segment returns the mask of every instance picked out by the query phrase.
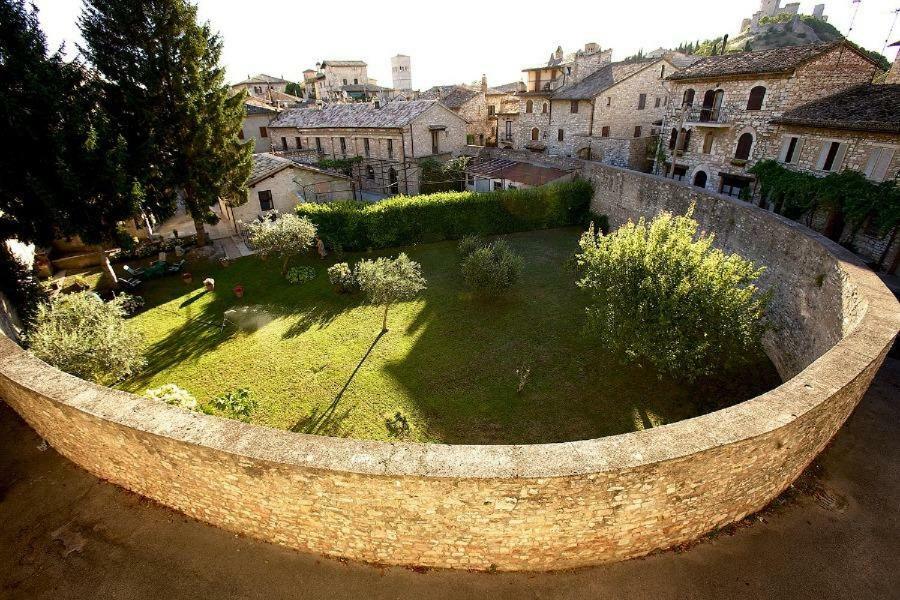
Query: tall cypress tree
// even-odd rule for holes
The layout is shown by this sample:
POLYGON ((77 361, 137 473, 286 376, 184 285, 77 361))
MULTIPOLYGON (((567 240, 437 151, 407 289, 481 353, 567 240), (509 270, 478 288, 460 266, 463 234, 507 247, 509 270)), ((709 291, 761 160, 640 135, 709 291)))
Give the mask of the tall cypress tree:
POLYGON ((185 0, 149 0, 140 4, 124 0, 86 0, 80 24, 86 45, 81 51, 100 74, 104 90, 104 110, 125 146, 123 160, 130 180, 137 182, 143 195, 142 202, 159 216, 166 216, 176 195, 180 194, 196 225, 199 245, 206 242, 204 223, 215 223, 217 217, 210 209, 220 197, 239 203, 245 194, 245 184, 250 172, 252 148, 239 142, 243 102, 242 96, 229 97, 220 63, 222 45, 220 37, 212 33, 208 23, 198 24, 196 7, 185 0))

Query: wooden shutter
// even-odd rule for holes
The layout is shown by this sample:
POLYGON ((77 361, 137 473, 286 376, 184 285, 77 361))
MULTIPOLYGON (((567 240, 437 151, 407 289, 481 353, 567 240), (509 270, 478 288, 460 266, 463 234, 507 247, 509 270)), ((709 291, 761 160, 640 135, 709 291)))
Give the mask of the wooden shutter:
POLYGON ((832 165, 831 172, 838 172, 841 170, 842 164, 846 154, 847 148, 847 144, 842 142, 839 145, 834 161, 832 165))

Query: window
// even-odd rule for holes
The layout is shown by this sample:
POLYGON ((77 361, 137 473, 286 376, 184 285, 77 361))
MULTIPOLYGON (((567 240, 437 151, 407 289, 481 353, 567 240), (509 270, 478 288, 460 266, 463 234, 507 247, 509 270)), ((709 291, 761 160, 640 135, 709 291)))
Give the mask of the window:
POLYGON ((687 174, 687 166, 678 166, 676 165, 673 171, 672 178, 678 181, 684 180, 687 174))
POLYGON ((440 130, 433 130, 429 133, 431 133, 431 148, 432 154, 439 154, 439 138, 440 130))
POLYGON ((394 194, 399 191, 398 176, 397 172, 394 167, 390 167, 388 172, 389 184, 389 193, 394 194))
POLYGON ((695 95, 695 89, 689 88, 684 92, 683 99, 683 106, 690 106, 693 104, 695 95))
POLYGON ((315 137, 315 143, 316 149, 318 153, 322 153, 323 151, 322 147, 321 138, 319 137, 315 137))
POLYGON ((299 137, 295 137, 296 149, 301 151, 302 147, 301 137, 297 136, 299 137))
POLYGON ((609 137, 610 135, 610 127, 608 126, 603 126, 601 130, 601 137, 609 137))
POLYGON ((267 127, 263 126, 262 125, 259 129, 260 137, 263 138, 267 138, 268 136, 267 127))
POLYGON ((496 109, 495 105, 488 105, 488 115, 491 116, 492 116, 496 114, 496 109))
POLYGON ((796 164, 799 162, 801 146, 801 138, 794 136, 789 136, 784 139, 779 157, 780 162, 787 164, 796 164))
POLYGON ((753 135, 748 132, 743 134, 739 137, 735 153, 734 158, 738 160, 749 160, 753 143, 753 135))
POLYGON ((578 111, 578 101, 576 100, 572 100, 570 104, 570 113, 574 114, 579 112, 578 111))
POLYGON ((819 158, 817 169, 822 171, 831 172, 836 172, 840 170, 846 150, 846 145, 837 141, 826 141, 823 145, 819 158))
POLYGON ((722 176, 720 192, 727 195, 735 198, 740 197, 744 189, 748 187, 748 179, 732 175, 723 174, 722 176))
POLYGON ((644 110, 646 107, 646 103, 647 95, 644 93, 640 93, 639 96, 638 106, 638 110, 644 110))
POLYGON ((706 187, 707 179, 708 177, 706 172, 701 170, 696 172, 694 179, 693 185, 697 187, 704 188, 706 187))
POLYGON ((606 106, 611 106, 611 97, 608 96, 606 99, 606 106))
POLYGON ((634 131, 634 137, 637 138, 641 137, 642 131, 642 127, 640 126, 635 126, 634 131))
POLYGON ((260 206, 260 210, 264 212, 269 211, 274 209, 273 199, 271 190, 260 190, 258 194, 260 206))
POLYGON ((503 189, 503 185, 501 181, 495 181, 497 180, 493 181, 493 189, 494 191, 498 191, 503 189))
POLYGON ((475 180, 473 175, 467 173, 466 176, 466 181, 467 185, 472 186, 476 185, 475 184, 475 180))
POLYGON ((870 154, 864 171, 866 176, 873 181, 883 181, 886 177, 889 166, 895 154, 895 149, 888 147, 875 147, 870 154))
POLYGON ((525 112, 528 113, 532 113, 533 111, 533 101, 529 99, 526 103, 525 112))
POLYGON ((761 110, 763 105, 766 89, 764 86, 756 86, 751 89, 746 110, 761 110))
POLYGON ((680 146, 680 150, 684 152, 689 151, 689 147, 691 136, 691 130, 686 130, 682 129, 682 141, 680 146))
POLYGON ((710 132, 705 134, 703 145, 703 150, 702 150, 704 154, 710 154, 712 150, 713 142, 714 138, 713 134, 710 132))
POLYGON ((660 74, 660 79, 663 79, 665 76, 665 72, 666 68, 665 65, 661 65, 660 74))
POLYGON ((469 145, 474 145, 475 143, 475 135, 473 134, 467 134, 466 137, 466 144, 469 145))
POLYGON ((558 141, 562 142, 564 139, 564 130, 562 129, 558 129, 558 135, 557 137, 558 141))
POLYGON ((357 78, 354 78, 353 81, 354 85, 358 85, 358 83, 359 83, 357 78))
POLYGON ((346 138, 344 137, 340 137, 339 140, 341 154, 342 156, 346 156, 346 138))
POLYGON ((542 104, 542 114, 547 114, 548 110, 548 104, 549 103, 545 102, 543 103, 542 104))
POLYGON ((661 98, 659 97, 655 97, 654 108, 659 108, 661 105, 661 98))
POLYGON ((678 129, 674 127, 671 131, 669 143, 669 150, 675 150, 678 134, 678 129))
POLYGON ((369 138, 364 138, 363 141, 364 149, 364 153, 365 157, 369 157, 370 155, 370 142, 369 138))
POLYGON ((375 173, 374 169, 371 165, 367 165, 366 168, 366 175, 367 179, 372 180, 376 179, 375 178, 375 173))
POLYGON ((512 140, 512 121, 508 119, 505 123, 505 139, 510 140, 512 140))
POLYGON ((281 142, 282 148, 285 152, 288 148, 286 137, 281 137, 281 142))
POLYGON ((345 77, 342 81, 344 86, 348 85, 348 81, 345 77))
POLYGON ((539 133, 540 133, 538 128, 532 128, 531 133, 531 140, 536 142, 539 138, 539 133))
POLYGON ((388 158, 393 158, 393 139, 388 139, 387 142, 387 148, 388 158))

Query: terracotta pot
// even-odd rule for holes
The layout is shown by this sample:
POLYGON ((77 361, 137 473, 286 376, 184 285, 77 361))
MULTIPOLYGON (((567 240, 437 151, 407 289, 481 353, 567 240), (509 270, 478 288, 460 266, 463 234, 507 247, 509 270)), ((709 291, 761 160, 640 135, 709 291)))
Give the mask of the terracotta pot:
POLYGON ((189 284, 192 282, 193 278, 191 273, 190 272, 186 272, 182 274, 182 278, 185 283, 189 284))
POLYGON ((244 290, 243 286, 239 285, 238 285, 233 288, 234 295, 238 298, 242 298, 244 294, 244 290))

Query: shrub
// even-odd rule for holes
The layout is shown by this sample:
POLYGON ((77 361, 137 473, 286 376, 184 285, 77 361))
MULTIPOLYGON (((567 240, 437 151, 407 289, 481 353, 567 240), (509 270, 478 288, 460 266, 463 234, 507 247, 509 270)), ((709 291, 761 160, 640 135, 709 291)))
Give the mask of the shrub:
POLYGON ((684 217, 663 213, 650 222, 629 223, 610 235, 596 234, 592 228, 582 236, 578 258, 581 279, 578 284, 594 296, 588 310, 590 326, 603 346, 623 354, 628 360, 647 361, 660 372, 689 379, 722 372, 758 357, 768 295, 760 293, 755 283, 762 270, 738 255, 729 255, 712 248, 713 236, 697 233, 698 225, 692 218, 693 207, 684 217))
POLYGON ((468 287, 486 296, 497 296, 504 292, 517 282, 520 276, 522 268, 522 258, 513 252, 505 241, 501 240, 477 249, 463 259, 461 267, 464 280, 468 287))
POLYGON ((124 317, 128 296, 121 294, 106 304, 92 292, 80 292, 72 294, 63 294, 40 306, 38 310, 33 331, 27 336, 31 352, 40 359, 69 373, 101 384, 114 382, 130 376, 144 365, 141 349, 142 341, 140 335, 129 326, 124 317))
POLYGON ((390 305, 397 302, 412 299, 426 287, 426 282, 421 273, 421 265, 409 259, 405 253, 401 253, 396 259, 382 258, 361 261, 356 265, 355 277, 360 289, 365 293, 371 303, 384 306, 384 312, 382 333, 387 331, 387 316, 390 305))
POLYGON ((216 409, 236 418, 244 419, 248 418, 258 405, 248 388, 239 388, 216 397, 210 402, 216 409))
POLYGON ((485 243, 481 237, 477 235, 466 235, 460 239, 458 246, 458 252, 463 258, 468 256, 480 248, 484 247, 485 243))
POLYGON ((293 257, 300 254, 313 245, 316 235, 316 228, 309 219, 291 214, 285 214, 272 219, 267 218, 260 221, 255 221, 246 225, 250 243, 255 248, 264 256, 276 256, 282 258, 282 274, 286 274, 289 261, 293 257))
POLYGON ((356 286, 356 281, 352 270, 346 262, 341 262, 333 265, 327 269, 329 281, 335 287, 342 293, 349 293, 355 290, 356 286))
POLYGON ((301 284, 313 280, 316 276, 316 270, 312 267, 303 265, 305 266, 296 266, 289 269, 286 276, 287 281, 292 284, 301 284))
POLYGON ((145 390, 144 396, 153 400, 158 400, 170 405, 178 406, 185 409, 195 411, 199 410, 196 399, 186 390, 174 384, 166 384, 157 388, 145 390))
POLYGON ((315 225, 321 237, 332 247, 338 245, 347 250, 364 250, 459 238, 467 234, 497 234, 582 224, 593 193, 591 184, 584 179, 570 182, 521 190, 505 190, 485 193, 463 192, 448 192, 408 197, 398 196, 375 203, 344 201, 323 204, 301 203, 296 209, 298 215, 309 218, 315 225))

